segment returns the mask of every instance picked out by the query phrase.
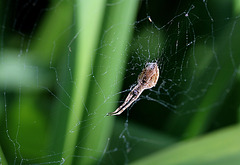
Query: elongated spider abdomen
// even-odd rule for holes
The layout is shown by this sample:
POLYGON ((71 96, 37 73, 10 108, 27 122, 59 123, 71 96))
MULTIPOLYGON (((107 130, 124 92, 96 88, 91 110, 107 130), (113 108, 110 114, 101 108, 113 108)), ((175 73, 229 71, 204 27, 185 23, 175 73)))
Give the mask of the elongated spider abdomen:
POLYGON ((126 109, 134 102, 138 99, 141 94, 145 89, 149 89, 155 86, 157 83, 159 75, 159 71, 157 63, 147 63, 145 66, 145 67, 139 75, 138 78, 138 82, 137 84, 128 95, 123 104, 114 111, 107 114, 108 116, 119 115, 126 109))

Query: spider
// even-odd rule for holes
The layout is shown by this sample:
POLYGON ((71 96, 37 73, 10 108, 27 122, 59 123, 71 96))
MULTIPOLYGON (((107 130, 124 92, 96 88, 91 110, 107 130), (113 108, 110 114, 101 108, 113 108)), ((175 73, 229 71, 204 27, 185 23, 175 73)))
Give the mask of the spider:
POLYGON ((159 76, 159 71, 158 66, 156 62, 153 63, 146 63, 145 67, 139 75, 138 77, 137 84, 128 95, 123 104, 117 108, 114 112, 107 113, 108 116, 119 115, 125 110, 134 102, 138 99, 141 94, 145 89, 149 89, 156 86, 159 76))

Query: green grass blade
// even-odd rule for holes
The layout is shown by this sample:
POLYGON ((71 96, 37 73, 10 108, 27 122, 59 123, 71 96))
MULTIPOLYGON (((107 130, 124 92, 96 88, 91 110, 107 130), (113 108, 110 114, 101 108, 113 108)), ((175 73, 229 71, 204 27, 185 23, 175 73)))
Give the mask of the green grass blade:
POLYGON ((121 89, 121 80, 123 79, 123 75, 126 61, 126 48, 132 34, 133 27, 133 23, 136 15, 138 4, 138 0, 134 0, 130 1, 126 1, 122 2, 118 5, 110 6, 106 9, 105 20, 106 20, 103 26, 103 34, 101 42, 106 43, 111 43, 111 46, 106 46, 101 49, 97 54, 104 54, 104 56, 97 56, 96 61, 94 66, 99 66, 93 68, 93 73, 94 77, 89 90, 87 105, 89 113, 84 116, 84 119, 87 119, 88 123, 92 123, 95 126, 81 129, 81 133, 79 138, 80 142, 80 147, 87 148, 91 148, 91 150, 79 150, 77 154, 83 156, 84 158, 80 158, 76 160, 77 164, 90 164, 95 163, 95 160, 86 158, 87 157, 93 157, 97 159, 101 162, 102 158, 104 154, 104 149, 108 146, 110 133, 112 128, 113 122, 114 117, 109 117, 105 116, 106 113, 114 110, 116 105, 117 96, 113 96, 121 89), (90 120, 87 115, 90 113, 97 113, 90 120), (116 81, 118 85, 113 85, 116 81))
POLYGON ((234 0, 233 6, 234 8, 233 12, 236 16, 239 15, 240 11, 240 1, 238 0, 234 0))
POLYGON ((179 143, 165 150, 163 150, 150 156, 144 158, 132 163, 132 165, 140 165, 153 164, 176 165, 187 165, 216 164, 220 165, 227 164, 235 165, 239 164, 240 160, 240 143, 239 139, 240 133, 240 126, 236 125, 228 128, 217 131, 205 136, 191 140, 179 143))
POLYGON ((4 154, 0 145, 0 164, 7 165, 8 164, 6 159, 5 158, 4 154))
MULTIPOLYGON (((237 83, 240 84, 240 67, 239 65, 237 76, 237 83)), ((238 122, 240 122, 240 106, 239 104, 238 113, 238 122)))
POLYGON ((43 20, 39 26, 36 30, 36 34, 34 34, 34 37, 31 43, 31 47, 30 51, 34 56, 34 58, 37 58, 37 61, 49 65, 49 61, 50 59, 53 61, 50 61, 50 65, 54 65, 60 58, 63 53, 63 47, 67 44, 71 31, 67 29, 71 26, 73 14, 72 3, 68 3, 70 2, 66 0, 62 0, 60 4, 59 1, 55 1, 51 1, 51 3, 49 7, 50 9, 45 14, 43 18, 43 20), (53 59, 52 54, 54 50, 54 57, 53 59))
MULTIPOLYGON (((215 109, 214 105, 221 100, 225 99, 225 97, 228 93, 227 89, 231 88, 236 80, 237 79, 232 79, 232 75, 237 74, 237 65, 240 61, 238 44, 239 42, 240 33, 236 29, 239 25, 239 23, 234 24, 233 22, 234 26, 230 25, 222 31, 221 36, 215 38, 219 41, 218 46, 214 51, 218 54, 217 65, 214 57, 209 66, 218 68, 222 68, 216 71, 216 76, 212 84, 208 89, 206 94, 200 103, 198 109, 203 111, 199 111, 195 113, 190 122, 186 130, 185 134, 187 138, 190 138, 198 135, 206 131, 210 124, 211 118, 216 111, 212 111, 215 109), (230 34, 230 38, 228 41, 224 38, 230 34), (230 55, 234 61, 228 59, 230 55), (232 51, 229 53, 230 48, 232 51)), ((205 77, 209 77, 209 73, 206 71, 202 77, 198 77, 200 81, 206 80, 205 81, 209 80, 205 77)), ((194 88, 199 88, 199 85, 194 88)))
POLYGON ((77 138, 79 134, 79 123, 82 119, 83 114, 85 110, 84 107, 84 103, 87 96, 88 89, 89 85, 89 75, 91 72, 91 64, 93 63, 95 56, 95 50, 97 46, 103 19, 104 10, 105 6, 105 0, 91 0, 87 1, 77 1, 77 22, 79 33, 77 40, 77 48, 75 68, 75 76, 74 74, 76 86, 73 90, 73 98, 71 108, 68 119, 67 125, 66 136, 64 144, 64 148, 63 151, 65 151, 63 156, 66 160, 66 164, 71 164, 72 160, 75 149, 75 145, 77 144, 77 138))

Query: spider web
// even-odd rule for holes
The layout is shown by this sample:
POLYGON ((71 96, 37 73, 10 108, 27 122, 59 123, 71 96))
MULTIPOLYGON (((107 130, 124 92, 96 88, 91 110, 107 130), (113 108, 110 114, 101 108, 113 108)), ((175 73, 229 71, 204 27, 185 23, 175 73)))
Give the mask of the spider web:
MULTIPOLYGON (((239 73, 239 60, 237 47, 239 23, 239 14, 237 8, 233 10, 234 2, 202 1, 187 2, 179 1, 170 2, 146 1, 141 1, 138 11, 136 20, 130 24, 133 28, 133 36, 126 46, 127 56, 126 68, 124 64, 117 73, 122 79, 113 78, 109 89, 113 91, 117 87, 118 91, 109 95, 101 83, 100 78, 108 79, 109 73, 113 68, 108 65, 98 64, 93 59, 88 67, 92 71, 89 75, 90 85, 97 86, 97 90, 90 89, 88 97, 79 100, 84 107, 85 114, 83 119, 77 117, 77 124, 65 131, 69 113, 74 111, 70 104, 76 105, 73 99, 73 90, 78 86, 74 76, 75 62, 76 40, 85 29, 78 29, 75 20, 77 7, 75 3, 63 0, 56 3, 47 1, 6 1, 0 2, 1 9, 0 24, 0 109, 1 133, 0 142, 2 151, 10 164, 65 164, 72 156, 77 163, 79 159, 91 160, 93 164, 128 164, 146 155, 165 148, 178 140, 173 135, 184 137, 183 132, 187 124, 182 121, 189 121, 191 117, 198 113, 212 113, 226 106, 226 100, 233 90, 236 78, 239 73), (137 81, 137 77, 147 62, 158 61, 160 76, 157 84, 154 88, 144 91, 138 100, 119 117, 106 117, 106 113, 101 111, 101 107, 111 104, 118 106, 122 103, 137 81), (49 35, 49 40, 40 35, 55 31, 46 32, 41 30, 45 18, 52 13, 57 12, 65 3, 69 6, 74 14, 73 21, 63 17, 60 23, 56 21, 62 28, 57 29, 57 35, 49 35), (85 140, 93 136, 97 128, 105 127, 104 120, 115 119, 111 134, 102 139, 102 149, 98 150, 95 146, 84 146, 85 140), (74 148, 74 153, 69 152, 73 147, 62 149, 64 140, 69 134, 76 133, 80 124, 83 131, 74 148), (105 100, 99 104, 88 104, 97 96, 105 100), (39 49, 35 46, 40 42, 48 44, 39 49), (118 96, 118 101, 113 100, 118 96), (41 51, 36 53, 36 49, 41 51), (183 124, 178 127, 179 123, 183 124)), ((114 24, 101 35, 99 44, 96 50, 98 56, 114 61, 105 54, 100 53, 102 48, 109 48, 119 39, 113 35, 111 40, 106 42, 104 38, 122 24, 114 24)), ((105 5, 109 8, 122 4, 125 0, 110 2, 105 5)), ((220 121, 217 125, 227 125, 220 121)))

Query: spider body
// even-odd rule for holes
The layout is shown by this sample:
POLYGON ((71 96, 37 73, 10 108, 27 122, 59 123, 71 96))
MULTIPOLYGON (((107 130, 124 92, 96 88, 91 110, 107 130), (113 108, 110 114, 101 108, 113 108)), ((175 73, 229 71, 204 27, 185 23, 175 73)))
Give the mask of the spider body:
POLYGON ((157 83, 159 76, 159 71, 157 63, 147 63, 145 66, 145 67, 142 71, 138 77, 138 85, 145 89, 149 89, 155 86, 157 83))
POLYGON ((157 83, 159 76, 159 71, 157 63, 156 62, 154 63, 147 63, 145 66, 145 67, 139 75, 138 77, 137 84, 128 95, 123 104, 114 111, 107 114, 108 116, 119 115, 125 110, 134 102, 138 99, 141 94, 145 89, 149 89, 155 86, 157 83))

